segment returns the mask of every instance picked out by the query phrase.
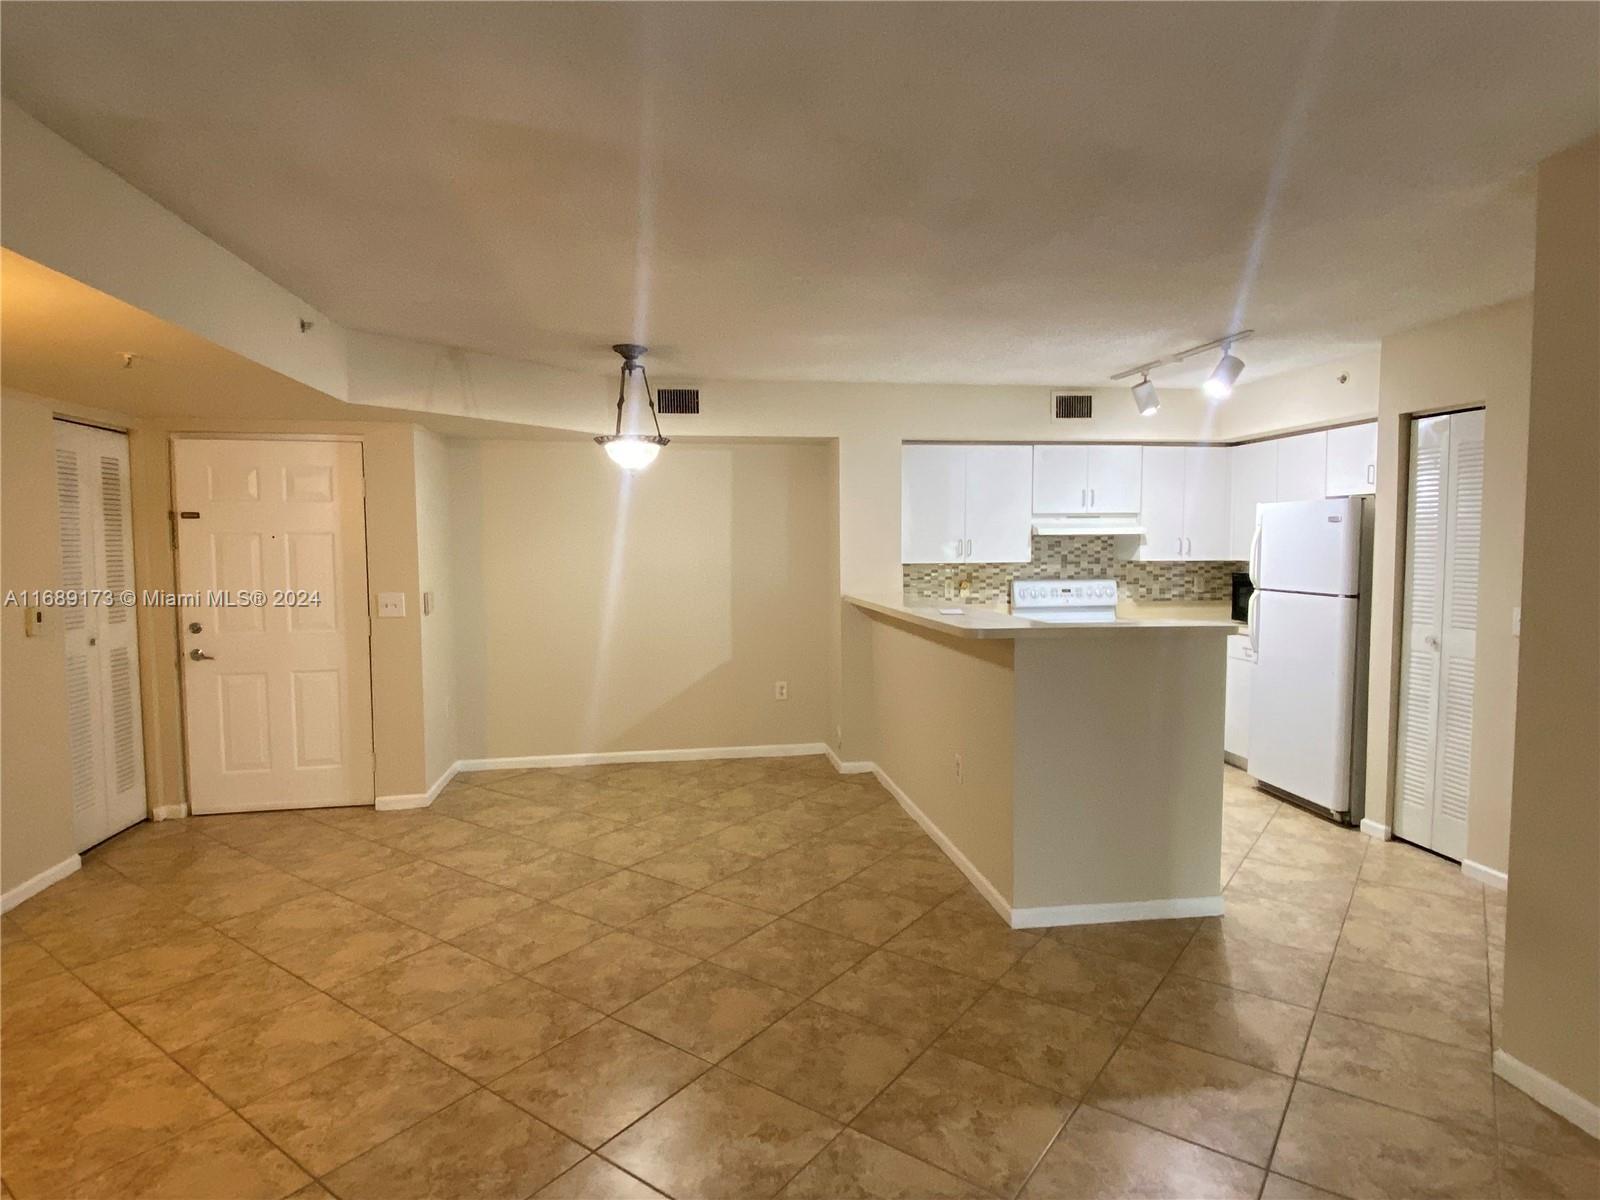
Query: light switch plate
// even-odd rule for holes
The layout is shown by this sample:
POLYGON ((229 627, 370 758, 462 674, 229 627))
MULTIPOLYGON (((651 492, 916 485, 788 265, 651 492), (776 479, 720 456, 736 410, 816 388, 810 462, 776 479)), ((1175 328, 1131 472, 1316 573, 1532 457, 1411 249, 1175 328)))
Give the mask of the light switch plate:
POLYGON ((377 596, 377 617, 382 618, 403 618, 405 614, 405 592, 380 592, 377 596))
POLYGON ((1512 629, 1512 635, 1520 638, 1521 624, 1521 610, 1519 606, 1513 608, 1511 621, 1512 629))

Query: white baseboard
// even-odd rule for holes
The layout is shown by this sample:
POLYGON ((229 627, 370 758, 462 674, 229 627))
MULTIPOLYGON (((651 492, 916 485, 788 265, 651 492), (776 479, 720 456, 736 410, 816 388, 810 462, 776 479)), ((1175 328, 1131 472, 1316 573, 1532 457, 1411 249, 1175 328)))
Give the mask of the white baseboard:
POLYGON ((440 793, 464 766, 460 760, 450 765, 425 793, 381 796, 375 798, 374 807, 376 811, 401 811, 427 807, 431 805, 440 793))
POLYGON ((638 763, 821 755, 829 752, 825 743, 786 744, 603 752, 596 753, 468 759, 457 762, 454 769, 460 771, 506 769, 532 769, 624 763, 638 763))
POLYGON ((1011 926, 1018 929, 1224 915, 1224 898, 1220 895, 1144 901, 1021 908, 1011 910, 1011 926))
POLYGON ((150 816, 153 821, 160 821, 185 818, 189 815, 187 804, 159 805, 151 809, 150 816))
POLYGON ((876 769, 873 763, 866 761, 850 761, 842 760, 831 746, 824 746, 824 751, 835 770, 842 774, 875 773, 876 769))
POLYGON ((0 912, 8 912, 18 905, 56 883, 77 872, 81 867, 81 856, 75 854, 0 895, 0 912))
POLYGON ((1360 824, 1360 831, 1364 834, 1377 840, 1385 841, 1390 839, 1392 831, 1390 826, 1368 818, 1363 818, 1360 824))
POLYGON ((1461 870, 1463 874, 1487 886, 1503 891, 1507 890, 1508 878, 1506 872, 1500 871, 1471 860, 1461 861, 1461 870))
POLYGON ((1000 915, 1014 926, 1012 909, 1003 895, 983 874, 948 838, 937 826, 882 769, 873 764, 868 764, 868 768, 897 801, 905 812, 918 824, 1000 915))
POLYGON ((1591 1137, 1600 1139, 1600 1106, 1517 1059, 1502 1049, 1497 1049, 1493 1056, 1493 1072, 1544 1106, 1577 1126, 1591 1137))

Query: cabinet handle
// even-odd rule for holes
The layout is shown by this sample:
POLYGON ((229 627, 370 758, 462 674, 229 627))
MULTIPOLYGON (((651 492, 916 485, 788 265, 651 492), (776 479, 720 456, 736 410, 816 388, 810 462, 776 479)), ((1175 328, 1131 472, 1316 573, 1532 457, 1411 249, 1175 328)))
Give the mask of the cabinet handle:
POLYGON ((1080 507, 1087 507, 1088 503, 1087 496, 1087 489, 1080 489, 1080 507))
POLYGON ((1368 464, 1366 474, 1366 482, 1370 485, 1375 485, 1375 481, 1376 463, 1368 464))
POLYGON ((1089 491, 1089 505, 1091 508, 1095 507, 1095 489, 1091 488, 1089 491))

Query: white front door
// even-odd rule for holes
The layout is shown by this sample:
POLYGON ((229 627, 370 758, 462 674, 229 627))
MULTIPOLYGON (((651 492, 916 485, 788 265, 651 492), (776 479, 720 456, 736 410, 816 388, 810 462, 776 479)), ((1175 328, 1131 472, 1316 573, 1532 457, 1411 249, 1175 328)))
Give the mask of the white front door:
POLYGON ((62 608, 68 708, 68 743, 75 842, 80 851, 145 818, 147 810, 144 774, 132 548, 128 440, 125 434, 58 420, 56 424, 56 472, 62 585, 77 601, 62 608))
POLYGON ((196 814, 282 808, 371 804, 374 800, 362 458, 359 444, 321 441, 177 439, 173 444, 174 498, 177 517, 180 644, 187 740, 190 808, 196 814))

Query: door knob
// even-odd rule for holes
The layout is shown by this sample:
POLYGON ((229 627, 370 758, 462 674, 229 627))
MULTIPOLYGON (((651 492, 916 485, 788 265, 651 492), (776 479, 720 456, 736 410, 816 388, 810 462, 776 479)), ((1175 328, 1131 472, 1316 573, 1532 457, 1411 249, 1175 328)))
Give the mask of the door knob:
POLYGON ((1425 643, 1429 648, 1437 650, 1441 645, 1440 640, 1437 636, 1431 635, 1427 635, 1424 639, 1425 643))
POLYGON ((197 648, 189 651, 189 658, 194 661, 205 661, 214 660, 212 656, 197 648))

